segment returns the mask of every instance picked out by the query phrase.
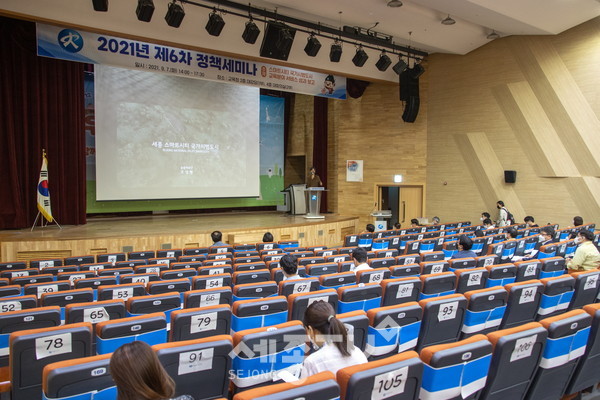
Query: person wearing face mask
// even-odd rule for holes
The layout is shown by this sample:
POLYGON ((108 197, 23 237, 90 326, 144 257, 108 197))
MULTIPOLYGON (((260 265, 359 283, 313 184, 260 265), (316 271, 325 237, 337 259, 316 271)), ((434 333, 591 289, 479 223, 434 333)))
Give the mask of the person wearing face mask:
POLYGON ((481 215, 480 221, 483 223, 486 219, 491 219, 491 215, 487 212, 482 212, 481 215))
POLYGON ((321 187, 324 185, 323 184, 319 176, 319 175, 316 174, 316 170, 314 166, 311 166, 309 171, 309 175, 306 182, 307 187, 321 187))
POLYGON ((554 243, 554 237, 555 233, 554 229, 550 226, 543 226, 540 231, 540 235, 542 239, 537 243, 531 253, 528 257, 523 259, 524 261, 534 259, 538 256, 539 250, 542 246, 554 243))
POLYGON ((594 234, 588 230, 584 229, 577 233, 577 236, 575 240, 578 244, 578 246, 573 257, 567 258, 567 268, 569 272, 574 272, 588 270, 592 270, 600 267, 600 253, 593 242, 594 234))
POLYGON ((505 206, 503 201, 499 200, 498 202, 497 200, 497 207, 499 211, 499 217, 497 222, 497 226, 500 227, 504 227, 512 224, 513 222, 510 217, 511 217, 509 212, 505 206))
POLYGON ((330 371, 335 374, 340 369, 351 366, 368 362, 367 358, 359 348, 354 346, 348 335, 346 327, 341 321, 337 319, 333 307, 327 302, 321 301, 313 302, 306 310, 303 321, 306 332, 310 340, 318 350, 309 355, 304 361, 300 377, 302 379, 324 371, 330 371))

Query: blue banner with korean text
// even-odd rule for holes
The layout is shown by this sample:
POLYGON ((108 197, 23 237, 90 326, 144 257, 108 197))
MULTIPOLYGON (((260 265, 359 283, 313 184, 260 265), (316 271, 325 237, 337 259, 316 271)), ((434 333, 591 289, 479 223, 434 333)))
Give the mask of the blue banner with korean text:
POLYGON ((341 76, 302 70, 264 63, 231 58, 190 50, 126 39, 79 30, 37 23, 37 37, 38 55, 48 57, 93 64, 103 64, 113 66, 182 76, 192 78, 224 82, 330 98, 346 99, 346 78, 341 76))

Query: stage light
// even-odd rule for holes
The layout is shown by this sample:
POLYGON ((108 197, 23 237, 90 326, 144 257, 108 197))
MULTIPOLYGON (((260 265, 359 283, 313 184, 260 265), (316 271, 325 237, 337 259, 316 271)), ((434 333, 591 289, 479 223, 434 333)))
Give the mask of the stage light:
POLYGON ((208 33, 213 36, 219 36, 225 24, 225 22, 222 17, 218 14, 216 10, 210 13, 208 21, 205 28, 208 33))
POLYGON ((391 64, 392 62, 389 56, 386 55, 385 51, 382 51, 378 61, 377 60, 376 66, 379 71, 386 71, 391 64))
POLYGON ((412 78, 415 79, 419 78, 425 71, 424 67, 420 64, 416 64, 411 68, 409 69, 409 73, 412 78))
POLYGON ((243 40, 247 43, 251 44, 255 43, 260 33, 260 29, 258 27, 251 19, 246 23, 244 31, 242 35, 243 40))
POLYGON ((331 62, 339 62, 341 58, 342 52, 342 46, 338 40, 335 40, 333 44, 331 46, 329 56, 331 62))
POLYGON ((152 0, 138 0, 138 5, 136 11, 137 19, 144 22, 150 22, 154 11, 155 7, 152 0))
POLYGON ((400 58, 399 60, 392 68, 394 71, 395 72, 399 75, 404 71, 406 70, 408 66, 407 63, 400 58))
POLYGON ((94 10, 96 11, 105 12, 108 10, 108 0, 92 0, 94 10))
POLYGON ((307 43, 304 49, 305 53, 309 56, 313 57, 316 56, 319 51, 321 47, 321 43, 319 41, 314 35, 312 32, 307 41, 307 43))
POLYGON ((359 45, 359 46, 356 51, 355 55, 352 60, 355 66, 360 67, 362 67, 368 59, 369 58, 367 53, 361 48, 363 47, 359 45))
POLYGON ((169 26, 177 28, 180 26, 183 19, 185 15, 185 13, 182 6, 178 4, 173 0, 168 7, 168 11, 165 17, 166 22, 169 26))

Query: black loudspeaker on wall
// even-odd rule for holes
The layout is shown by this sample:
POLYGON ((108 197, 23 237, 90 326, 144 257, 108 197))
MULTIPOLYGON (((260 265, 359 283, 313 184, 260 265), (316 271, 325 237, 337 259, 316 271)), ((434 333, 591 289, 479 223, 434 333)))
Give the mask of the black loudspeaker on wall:
POLYGON ((415 122, 419 109, 420 104, 419 89, 419 79, 412 76, 409 70, 405 70, 400 75, 400 100, 405 102, 404 113, 403 111, 402 119, 406 122, 411 123, 415 122))
POLYGON ((514 183, 516 182, 516 178, 517 172, 513 170, 506 170, 505 169, 504 174, 505 183, 514 183))

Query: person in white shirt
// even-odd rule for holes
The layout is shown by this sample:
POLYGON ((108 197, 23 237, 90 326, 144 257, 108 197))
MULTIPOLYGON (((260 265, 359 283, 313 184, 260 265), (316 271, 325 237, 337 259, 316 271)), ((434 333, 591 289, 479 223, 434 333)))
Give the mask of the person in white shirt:
POLYGON ((354 346, 348 335, 347 330, 344 324, 336 318, 334 309, 328 302, 320 301, 316 301, 309 306, 306 311, 303 322, 308 336, 312 343, 319 349, 308 356, 304 361, 300 377, 301 379, 325 371, 330 371, 335 375, 339 369, 368 362, 367 358, 359 348, 354 346))
POLYGON ((483 222, 484 230, 494 229, 495 227, 492 222, 491 219, 485 219, 483 222))
POLYGON ((283 281, 300 279, 302 278, 298 275, 298 271, 297 258, 290 254, 286 254, 279 260, 279 265, 282 269, 284 276, 283 281))
POLYGON ((351 269, 352 272, 356 272, 364 270, 370 270, 371 268, 367 263, 367 252, 363 247, 358 247, 353 250, 352 255, 354 261, 354 265, 351 269))

